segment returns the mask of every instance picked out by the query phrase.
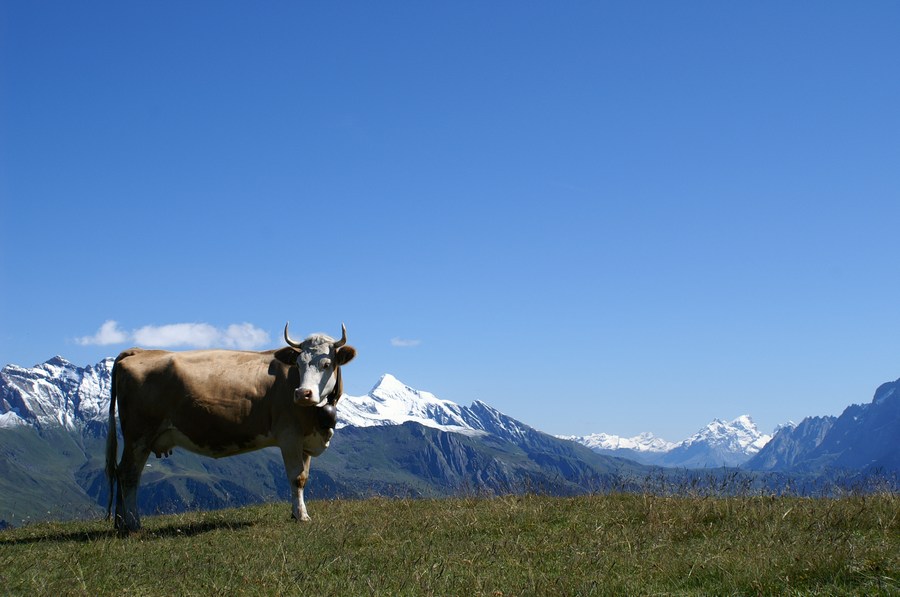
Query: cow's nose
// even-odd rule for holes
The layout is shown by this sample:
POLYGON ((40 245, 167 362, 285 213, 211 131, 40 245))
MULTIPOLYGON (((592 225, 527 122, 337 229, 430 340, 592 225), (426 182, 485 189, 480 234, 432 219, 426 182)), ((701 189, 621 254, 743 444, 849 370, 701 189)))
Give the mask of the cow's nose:
POLYGON ((311 388, 296 388, 294 395, 294 399, 296 403, 303 405, 315 405, 317 400, 315 390, 311 388))

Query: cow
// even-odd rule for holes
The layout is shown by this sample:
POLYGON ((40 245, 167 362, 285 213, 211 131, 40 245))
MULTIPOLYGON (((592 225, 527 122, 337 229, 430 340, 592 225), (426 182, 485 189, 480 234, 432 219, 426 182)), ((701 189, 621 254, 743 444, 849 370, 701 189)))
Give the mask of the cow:
POLYGON ((121 535, 141 528, 136 496, 141 475, 150 454, 169 456, 175 447, 218 458, 275 446, 280 448, 291 492, 293 518, 299 521, 310 521, 303 495, 312 457, 323 453, 333 436, 337 415, 336 407, 343 390, 341 368, 354 358, 357 350, 348 344, 344 324, 340 341, 323 334, 315 334, 298 343, 290 338, 287 323, 283 331, 287 347, 262 352, 223 350, 199 350, 179 352, 133 348, 119 354, 113 365, 106 454, 106 473, 109 483, 108 519, 115 493, 115 528, 121 535), (117 449, 116 416, 117 405, 123 442, 122 459, 116 464, 117 449))

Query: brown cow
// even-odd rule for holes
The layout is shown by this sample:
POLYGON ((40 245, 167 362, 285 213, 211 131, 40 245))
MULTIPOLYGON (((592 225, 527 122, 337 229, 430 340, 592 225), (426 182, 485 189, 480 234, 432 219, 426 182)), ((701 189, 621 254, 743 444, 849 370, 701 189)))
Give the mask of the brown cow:
POLYGON ((357 351, 346 343, 346 329, 342 324, 342 337, 339 341, 317 333, 298 343, 289 338, 287 323, 283 334, 289 347, 262 352, 217 350, 174 352, 134 348, 123 352, 116 358, 112 376, 106 470, 110 485, 109 515, 116 483, 115 528, 123 533, 140 528, 137 495, 140 477, 150 453, 169 455, 175 446, 217 458, 274 446, 280 447, 292 495, 292 518, 309 521, 303 495, 312 456, 318 456, 328 447, 336 422, 336 405, 342 393, 341 368, 355 357, 357 351), (115 415, 117 403, 124 446, 120 463, 116 466, 117 444, 115 415))

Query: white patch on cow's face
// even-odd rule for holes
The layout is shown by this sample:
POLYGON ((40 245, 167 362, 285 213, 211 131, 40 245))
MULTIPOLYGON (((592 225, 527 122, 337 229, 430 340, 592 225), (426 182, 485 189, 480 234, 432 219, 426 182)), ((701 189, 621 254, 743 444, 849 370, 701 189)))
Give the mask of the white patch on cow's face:
POLYGON ((300 385, 295 391, 295 403, 313 406, 321 406, 327 397, 334 389, 336 383, 333 349, 333 340, 325 336, 312 336, 303 342, 297 358, 297 362, 300 378, 300 385))

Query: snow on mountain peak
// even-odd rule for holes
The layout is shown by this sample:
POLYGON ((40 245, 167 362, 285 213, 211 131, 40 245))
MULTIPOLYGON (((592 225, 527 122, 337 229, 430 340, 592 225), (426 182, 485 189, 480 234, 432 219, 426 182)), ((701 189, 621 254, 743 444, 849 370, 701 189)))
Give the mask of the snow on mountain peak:
POLYGON ((450 401, 441 399, 429 392, 414 389, 389 374, 385 374, 366 396, 343 395, 338 410, 338 428, 349 425, 359 427, 402 424, 406 422, 415 422, 425 426, 452 432, 473 435, 490 434, 511 438, 521 438, 534 430, 481 401, 475 400, 469 408, 450 401))
POLYGON ((74 365, 60 356, 56 356, 32 368, 24 368, 13 365, 5 366, 0 373, 0 408, 3 417, 0 426, 11 426, 20 424, 57 425, 72 429, 78 421, 102 420, 107 416, 109 400, 110 374, 114 359, 106 359, 95 365, 82 368, 74 365))
POLYGON ((379 381, 366 396, 358 396, 343 395, 338 412, 338 428, 348 425, 359 427, 402 424, 406 422, 416 422, 426 426, 451 431, 473 430, 464 417, 460 406, 452 402, 440 399, 430 392, 417 390, 403 383, 391 374, 384 374, 379 381))
POLYGON ((380 390, 383 392, 410 391, 414 391, 412 389, 401 382, 395 377, 388 373, 384 373, 369 393, 373 393, 380 390))
POLYGON ((749 415, 741 415, 732 421, 731 424, 735 426, 739 426, 748 429, 756 429, 756 426, 752 419, 749 415))
POLYGON ((632 450, 638 452, 652 453, 665 452, 675 447, 677 444, 655 436, 649 432, 644 432, 638 435, 628 438, 606 433, 600 433, 583 436, 560 436, 561 438, 578 442, 596 451, 607 450, 632 450))
POLYGON ((729 422, 716 418, 704 428, 685 440, 680 445, 687 447, 695 444, 702 443, 725 448, 733 452, 751 455, 756 453, 770 440, 772 436, 760 433, 752 419, 749 415, 742 415, 729 422))
POLYGON ((563 437, 583 444, 597 452, 619 454, 650 464, 660 464, 664 466, 685 466, 692 467, 712 465, 719 466, 724 465, 735 466, 757 453, 772 437, 761 433, 749 415, 742 415, 729 422, 716 418, 696 433, 682 442, 672 443, 647 433, 628 438, 602 433, 579 437, 563 437))

